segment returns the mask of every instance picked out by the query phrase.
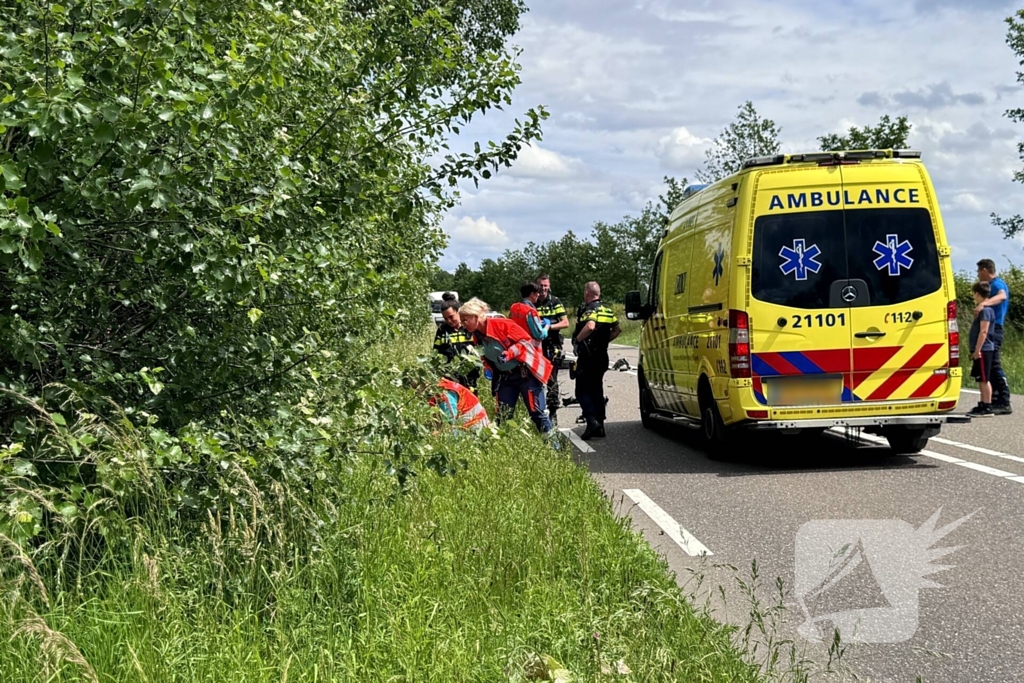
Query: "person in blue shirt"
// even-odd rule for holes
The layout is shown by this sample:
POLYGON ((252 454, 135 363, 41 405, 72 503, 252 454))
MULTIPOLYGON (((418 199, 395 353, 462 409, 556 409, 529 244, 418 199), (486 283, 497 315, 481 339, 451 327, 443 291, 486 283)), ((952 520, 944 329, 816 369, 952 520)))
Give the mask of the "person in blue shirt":
MULTIPOLYGON (((992 363, 996 347, 993 337, 995 314, 994 307, 981 306, 974 318, 969 334, 969 348, 973 360, 971 375, 978 383, 981 399, 975 408, 967 413, 973 417, 990 417, 994 415, 992 402, 993 389, 991 380, 993 376, 992 363)), ((973 285, 972 290, 976 304, 990 298, 991 290, 989 283, 979 281, 973 285)))
POLYGON ((1010 292, 1005 282, 996 276, 996 266, 992 259, 982 259, 977 264, 978 281, 989 284, 990 294, 977 304, 974 315, 980 315, 982 308, 989 307, 993 309, 994 317, 991 334, 995 348, 992 363, 992 404, 994 415, 1008 415, 1013 413, 1010 403, 1010 391, 1006 375, 1001 363, 1001 347, 1003 339, 1003 328, 1009 306, 1010 292))

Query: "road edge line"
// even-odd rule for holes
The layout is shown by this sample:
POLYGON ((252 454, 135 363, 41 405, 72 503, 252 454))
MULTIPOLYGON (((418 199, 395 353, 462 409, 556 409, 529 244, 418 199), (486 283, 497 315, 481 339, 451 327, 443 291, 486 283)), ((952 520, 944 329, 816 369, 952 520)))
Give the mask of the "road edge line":
POLYGON ((946 439, 941 437, 932 437, 931 441, 938 443, 971 451, 1020 463, 1024 463, 1024 457, 1022 457, 964 443, 946 439))
POLYGON ((590 453, 597 452, 592 447, 580 438, 581 437, 569 428, 560 428, 559 431, 563 434, 583 453, 590 453))
POLYGON ((705 555, 710 557, 713 553, 689 532, 680 525, 666 512, 651 499, 639 489, 624 489, 622 492, 637 504, 643 512, 663 530, 688 556, 695 557, 705 555))
MULTIPOLYGON (((967 460, 957 458, 943 454, 928 450, 920 450, 916 455, 920 455, 980 472, 1002 479, 1016 481, 1021 475, 967 460)), ((866 441, 882 445, 888 445, 888 443, 884 438, 862 433, 859 438, 866 441)))

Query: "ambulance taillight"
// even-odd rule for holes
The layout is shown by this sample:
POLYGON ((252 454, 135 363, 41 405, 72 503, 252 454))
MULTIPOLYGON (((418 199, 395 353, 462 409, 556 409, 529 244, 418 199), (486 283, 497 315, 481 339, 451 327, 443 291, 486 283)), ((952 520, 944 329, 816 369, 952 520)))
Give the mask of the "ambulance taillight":
POLYGON ((749 329, 749 320, 746 312, 734 310, 729 310, 729 326, 730 330, 729 343, 730 370, 732 378, 751 378, 751 359, 749 329))
POLYGON ((948 341, 949 347, 949 367, 959 367, 960 343, 959 331, 957 318, 958 312, 958 306, 956 300, 948 302, 947 307, 948 341))

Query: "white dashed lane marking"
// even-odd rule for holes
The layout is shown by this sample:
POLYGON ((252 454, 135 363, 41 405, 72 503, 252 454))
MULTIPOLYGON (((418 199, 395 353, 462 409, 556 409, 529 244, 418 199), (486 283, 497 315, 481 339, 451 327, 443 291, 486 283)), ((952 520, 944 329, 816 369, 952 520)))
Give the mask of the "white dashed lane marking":
POLYGON ((631 499, 686 553, 691 556, 712 555, 711 551, 685 529, 680 526, 672 517, 639 489, 627 489, 622 492, 631 499))

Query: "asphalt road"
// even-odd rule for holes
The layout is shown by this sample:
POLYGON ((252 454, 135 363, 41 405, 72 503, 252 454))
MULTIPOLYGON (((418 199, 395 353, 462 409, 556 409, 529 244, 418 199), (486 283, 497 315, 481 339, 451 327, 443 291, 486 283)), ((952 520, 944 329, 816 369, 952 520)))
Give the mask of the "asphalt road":
MULTIPOLYGON (((1024 397, 1015 398, 1016 415, 988 418, 965 425, 947 425, 924 453, 911 457, 894 456, 883 442, 853 441, 838 433, 809 438, 763 436, 728 453, 726 462, 709 459, 696 433, 678 425, 649 431, 639 423, 635 348, 612 347, 612 362, 625 357, 633 370, 607 373, 608 415, 607 438, 584 443, 576 438, 577 454, 624 515, 665 558, 679 581, 699 601, 708 600, 717 618, 744 627, 750 622, 751 601, 738 582, 750 583, 752 561, 759 567, 756 594, 764 610, 774 602, 785 604, 774 637, 791 639, 819 671, 811 680, 834 680, 821 672, 828 659, 827 646, 804 637, 798 629, 809 616, 820 618, 821 631, 807 622, 804 633, 829 633, 837 625, 848 647, 840 661, 848 679, 880 681, 1024 681, 1024 533, 1024 397), (923 577, 941 587, 920 586, 927 561, 947 568, 923 577), (831 575, 835 582, 817 593, 813 588, 831 575), (931 549, 959 548, 939 558, 931 549), (967 517, 966 521, 943 531, 942 527, 967 517), (776 579, 781 579, 783 597, 779 600, 776 579), (929 521, 938 512, 933 534, 929 521)), ((559 412, 559 426, 581 433, 576 405, 559 412)), ((964 392, 958 411, 965 411, 977 402, 977 394, 964 392)), ((563 395, 573 395, 571 383, 563 371, 563 395)))

